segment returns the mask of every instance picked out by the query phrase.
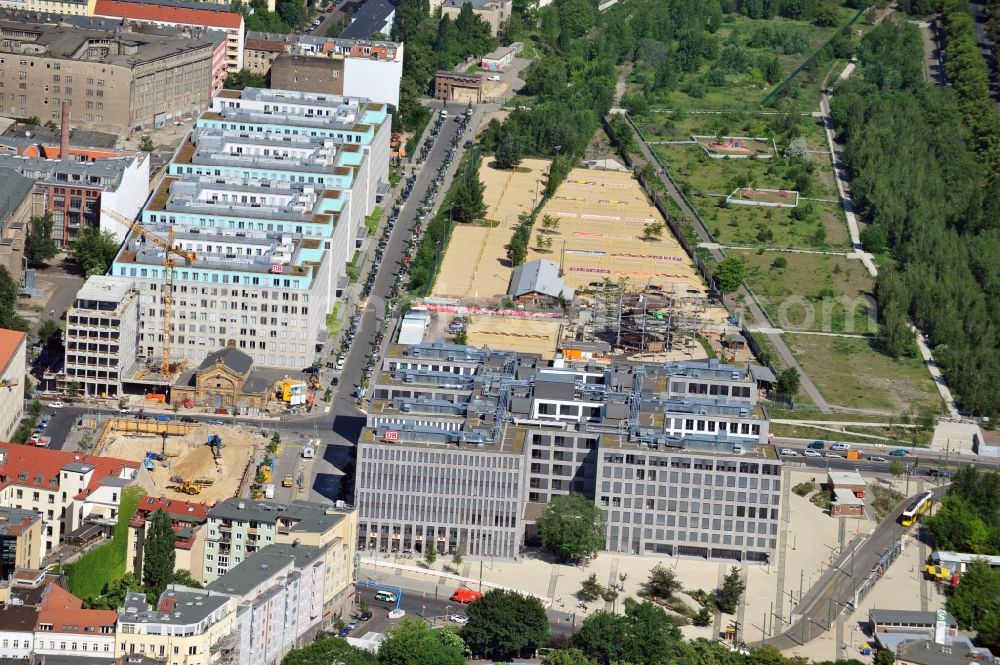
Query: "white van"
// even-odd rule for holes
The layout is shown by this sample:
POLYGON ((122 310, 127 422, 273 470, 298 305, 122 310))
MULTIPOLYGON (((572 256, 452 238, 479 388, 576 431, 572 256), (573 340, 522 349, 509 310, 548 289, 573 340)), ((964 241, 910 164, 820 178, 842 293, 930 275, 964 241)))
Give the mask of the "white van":
POLYGON ((264 488, 264 495, 266 499, 273 499, 275 495, 275 484, 267 484, 264 488))
POLYGON ((391 602, 396 602, 397 598, 396 594, 388 591, 382 590, 378 590, 375 595, 375 599, 378 601, 391 602))
POLYGON ((843 442, 835 442, 830 447, 830 451, 843 452, 851 449, 851 444, 843 442))
POLYGON ((314 440, 304 446, 301 454, 302 458, 307 459, 311 459, 315 457, 315 447, 314 440))
POLYGON ((447 118, 448 116, 448 112, 446 109, 442 109, 440 113, 440 117, 443 118, 447 118))

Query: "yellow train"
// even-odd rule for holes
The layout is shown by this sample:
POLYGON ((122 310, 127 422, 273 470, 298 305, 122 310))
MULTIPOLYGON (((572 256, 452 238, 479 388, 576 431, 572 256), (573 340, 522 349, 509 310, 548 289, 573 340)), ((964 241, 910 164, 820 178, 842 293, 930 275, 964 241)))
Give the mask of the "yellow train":
POLYGON ((933 499, 933 493, 928 491, 913 500, 902 513, 900 517, 900 523, 904 526, 908 527, 913 525, 920 516, 930 511, 933 499))

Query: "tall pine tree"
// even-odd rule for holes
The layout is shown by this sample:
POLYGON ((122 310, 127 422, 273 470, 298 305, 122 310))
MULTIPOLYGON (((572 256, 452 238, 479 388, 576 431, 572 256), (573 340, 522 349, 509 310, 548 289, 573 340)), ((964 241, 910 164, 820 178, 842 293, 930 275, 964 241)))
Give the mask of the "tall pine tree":
POLYGON ((149 596, 158 597, 166 588, 173 576, 176 556, 175 549, 175 537, 170 516, 161 509, 154 513, 146 535, 144 546, 143 581, 149 596))

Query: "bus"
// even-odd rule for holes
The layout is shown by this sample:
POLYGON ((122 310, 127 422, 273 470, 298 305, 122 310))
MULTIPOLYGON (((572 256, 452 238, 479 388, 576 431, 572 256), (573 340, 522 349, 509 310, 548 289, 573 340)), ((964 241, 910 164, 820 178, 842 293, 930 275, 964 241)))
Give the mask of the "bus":
POLYGON ((933 496, 932 492, 928 491, 919 496, 912 501, 903 512, 900 517, 900 521, 902 525, 908 527, 913 525, 920 516, 928 512, 931 508, 933 496))

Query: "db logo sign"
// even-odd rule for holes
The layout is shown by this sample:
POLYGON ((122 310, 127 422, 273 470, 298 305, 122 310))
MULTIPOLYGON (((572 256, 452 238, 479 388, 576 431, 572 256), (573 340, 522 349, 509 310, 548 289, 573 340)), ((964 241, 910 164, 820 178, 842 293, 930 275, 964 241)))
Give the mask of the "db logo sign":
POLYGON ((384 439, 387 441, 398 441, 399 437, 399 431, 389 431, 384 432, 384 439))

